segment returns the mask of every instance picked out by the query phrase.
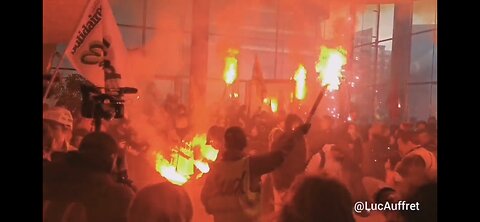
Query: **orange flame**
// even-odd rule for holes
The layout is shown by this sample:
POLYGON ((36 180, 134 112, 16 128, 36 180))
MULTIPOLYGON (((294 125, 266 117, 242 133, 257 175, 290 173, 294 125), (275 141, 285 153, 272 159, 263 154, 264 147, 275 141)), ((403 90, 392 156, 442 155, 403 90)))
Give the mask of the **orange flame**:
POLYGON ((203 173, 208 173, 210 171, 210 167, 209 167, 208 163, 200 161, 201 160, 196 160, 194 163, 194 164, 199 171, 203 173))
POLYGON ((228 51, 228 55, 225 59, 224 78, 225 84, 229 85, 233 84, 237 78, 238 74, 238 61, 236 57, 237 54, 238 56, 239 51, 235 49, 229 49, 228 51))
POLYGON ((162 177, 166 178, 169 181, 174 184, 178 185, 182 185, 188 181, 189 177, 190 176, 183 175, 177 172, 176 168, 171 162, 166 160, 160 153, 156 153, 156 171, 160 173, 162 177))
POLYGON ((342 66, 347 63, 346 55, 346 51, 340 47, 336 49, 332 49, 322 46, 321 51, 319 58, 316 62, 316 71, 320 74, 319 79, 321 80, 322 86, 328 85, 327 88, 330 91, 337 90, 339 89, 340 81, 342 77, 342 66))
POLYGON ((194 173, 195 175, 195 169, 198 169, 198 175, 194 178, 198 179, 204 174, 209 172, 210 170, 209 162, 212 162, 216 160, 218 155, 218 150, 210 145, 205 145, 206 141, 206 134, 200 134, 202 135, 197 135, 189 142, 185 143, 185 147, 176 147, 171 149, 171 156, 169 161, 162 154, 158 153, 156 155, 156 171, 160 173, 160 175, 172 183, 178 185, 182 185, 189 181, 194 173), (194 154, 196 150, 201 155, 196 159, 194 154))
POLYGON ((306 82, 307 72, 305 68, 302 64, 300 64, 294 75, 294 80, 296 81, 295 94, 295 98, 299 100, 304 100, 306 96, 307 92, 306 82))

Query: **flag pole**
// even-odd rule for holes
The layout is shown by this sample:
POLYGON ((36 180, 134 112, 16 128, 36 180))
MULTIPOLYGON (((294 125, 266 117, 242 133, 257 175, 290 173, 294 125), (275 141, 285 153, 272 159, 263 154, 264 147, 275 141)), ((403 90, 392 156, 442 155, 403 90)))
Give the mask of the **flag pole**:
POLYGON ((328 86, 328 84, 321 88, 321 89, 318 95, 317 96, 315 101, 309 114, 305 123, 311 123, 314 113, 315 114, 320 102, 321 101, 328 86))
MULTIPOLYGON (((52 79, 48 85, 43 98, 43 103, 45 104, 49 93, 51 90, 52 85, 54 81, 58 74, 60 64, 62 64, 64 59, 65 59, 66 53, 68 49, 69 44, 71 40, 70 40, 66 47, 60 60, 56 66, 52 79)), ((83 11, 81 19, 87 15, 89 6, 93 3, 94 0, 91 0, 87 2, 83 11)), ((74 32, 72 35, 71 39, 74 39, 76 35, 75 31, 74 32)), ((77 25, 77 29, 74 30, 77 30, 79 26, 80 28, 82 24, 78 24, 80 25, 77 25)))
POLYGON ((43 98, 43 104, 47 103, 46 102, 46 100, 53 84, 58 74, 59 68, 63 61, 65 57, 66 53, 66 48, 61 58, 57 64, 55 68, 54 74, 53 75, 48 85, 43 98))

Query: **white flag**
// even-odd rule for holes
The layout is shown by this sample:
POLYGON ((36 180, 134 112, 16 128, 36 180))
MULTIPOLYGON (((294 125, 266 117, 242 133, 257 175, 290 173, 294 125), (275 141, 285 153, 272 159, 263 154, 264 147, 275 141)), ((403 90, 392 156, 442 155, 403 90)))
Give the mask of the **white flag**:
POLYGON ((125 46, 119 29, 117 25, 108 0, 90 0, 88 4, 77 28, 65 51, 67 57, 76 70, 97 86, 104 86, 104 72, 102 66, 107 59, 114 68, 115 72, 122 75, 125 70, 126 62, 127 50, 125 46))

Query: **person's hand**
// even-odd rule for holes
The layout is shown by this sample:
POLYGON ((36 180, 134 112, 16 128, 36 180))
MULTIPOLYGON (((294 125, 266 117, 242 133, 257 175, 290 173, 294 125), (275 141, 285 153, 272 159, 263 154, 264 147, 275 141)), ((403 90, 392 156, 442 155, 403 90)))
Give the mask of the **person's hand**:
POLYGON ((125 149, 127 146, 127 142, 124 140, 122 140, 118 142, 118 144, 121 149, 125 149))
POLYGON ((333 145, 334 147, 334 144, 326 144, 322 147, 322 151, 325 153, 330 152, 332 148, 333 145))

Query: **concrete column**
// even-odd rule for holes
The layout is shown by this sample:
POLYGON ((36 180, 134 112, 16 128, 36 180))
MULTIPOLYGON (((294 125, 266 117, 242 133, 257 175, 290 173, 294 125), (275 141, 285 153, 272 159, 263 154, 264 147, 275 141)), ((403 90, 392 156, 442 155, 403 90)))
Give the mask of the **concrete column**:
POLYGON ((390 118, 392 123, 400 123, 401 120, 406 117, 407 107, 407 103, 406 99, 407 93, 407 84, 410 73, 411 42, 413 7, 413 2, 403 2, 401 3, 395 3, 394 14, 393 40, 392 44, 391 73, 391 83, 389 99, 389 104, 390 118))
POLYGON ((206 129, 206 124, 207 117, 205 101, 208 66, 208 48, 209 26, 209 16, 210 0, 193 0, 192 32, 191 47, 191 56, 190 79, 190 87, 189 102, 191 109, 191 116, 194 129, 206 129))

